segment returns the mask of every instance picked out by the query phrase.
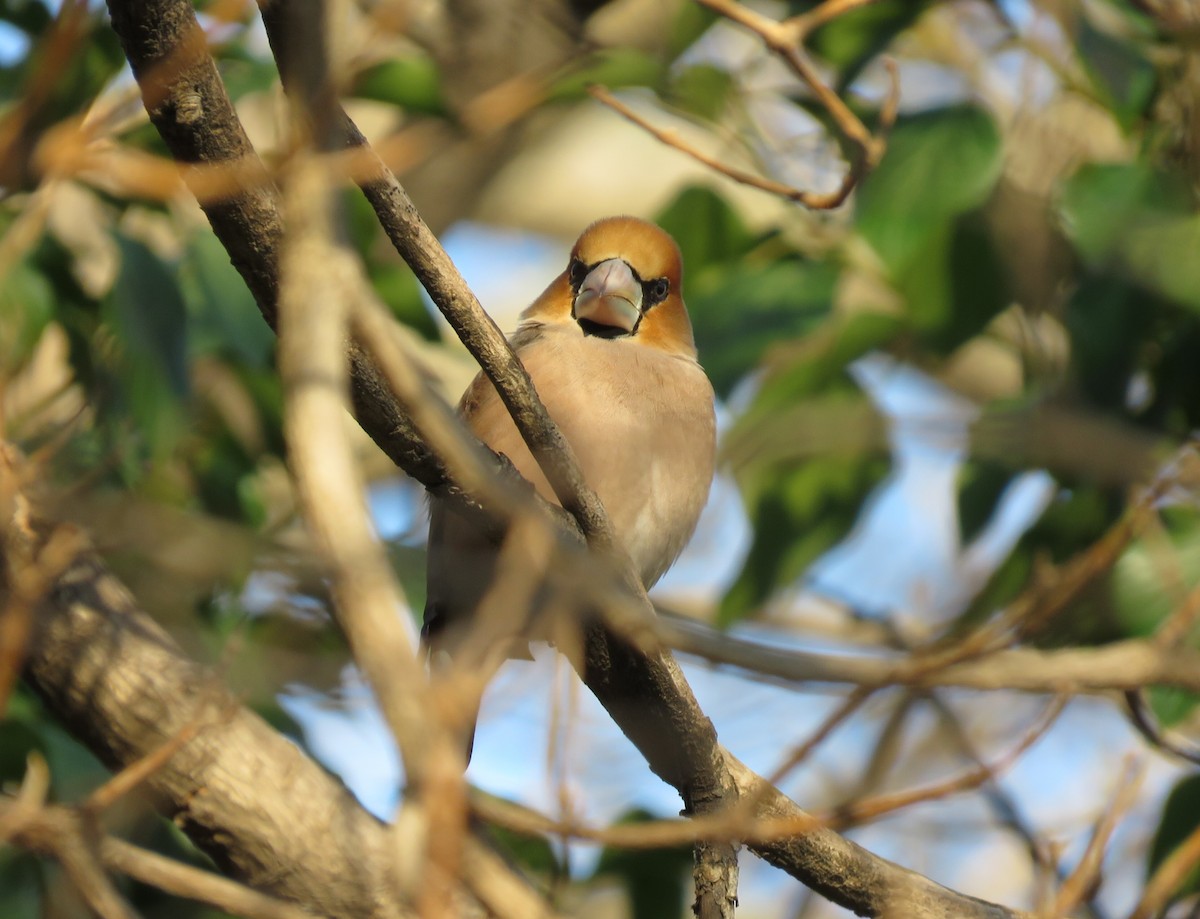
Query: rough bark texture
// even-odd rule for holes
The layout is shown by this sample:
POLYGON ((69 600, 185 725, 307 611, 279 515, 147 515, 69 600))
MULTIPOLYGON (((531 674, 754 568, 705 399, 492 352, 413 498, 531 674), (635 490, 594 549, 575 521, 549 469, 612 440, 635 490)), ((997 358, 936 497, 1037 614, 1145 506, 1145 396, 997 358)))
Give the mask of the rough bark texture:
POLYGON ((153 620, 138 610, 121 585, 96 559, 83 555, 64 574, 38 612, 38 627, 24 672, 25 679, 67 729, 114 770, 147 755, 191 723, 201 725, 199 733, 147 781, 157 806, 230 875, 323 915, 385 919, 407 915, 387 895, 387 828, 364 810, 346 788, 258 716, 247 710, 211 671, 186 657, 153 620))

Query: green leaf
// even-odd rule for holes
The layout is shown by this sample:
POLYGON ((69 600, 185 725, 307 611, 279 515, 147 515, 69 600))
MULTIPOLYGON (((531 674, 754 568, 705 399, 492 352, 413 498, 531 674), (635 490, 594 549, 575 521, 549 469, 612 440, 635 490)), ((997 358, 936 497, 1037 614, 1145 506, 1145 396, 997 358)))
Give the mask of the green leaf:
POLYGON ((1161 725, 1168 728, 1189 720, 1200 704, 1200 695, 1178 687, 1152 686, 1146 690, 1147 699, 1154 714, 1161 725))
POLYGON ((680 109, 708 120, 715 120, 722 112, 735 85, 733 78, 727 70, 708 64, 698 64, 683 69, 672 78, 666 97, 668 102, 680 109))
POLYGON ((159 455, 173 444, 187 427, 179 405, 189 391, 185 303, 174 275, 153 252, 140 241, 117 235, 121 264, 116 281, 101 305, 101 313, 121 345, 112 369, 121 384, 121 393, 143 439, 154 454, 159 455))
POLYGON ((388 103, 402 108, 410 112, 432 115, 444 115, 448 111, 442 94, 440 76, 435 62, 428 56, 416 53, 403 57, 393 58, 366 69, 357 75, 350 88, 349 94, 355 97, 388 103))
POLYGON ((926 247, 893 276, 897 289, 904 295, 913 329, 939 353, 948 353, 979 333, 1000 312, 1013 301, 1006 272, 981 219, 975 214, 948 223, 926 237, 926 247))
POLYGON ((268 367, 274 346, 274 336, 262 317, 248 288, 240 275, 230 262, 227 252, 215 236, 205 231, 193 236, 183 254, 179 267, 179 287, 187 307, 189 330, 189 349, 193 355, 222 354, 235 357, 251 367, 268 367))
POLYGON ((43 884, 42 869, 37 858, 33 855, 14 848, 7 848, 0 852, 0 914, 7 919, 42 919, 42 892, 43 884))
POLYGON ((54 317, 55 309, 53 288, 43 273, 27 262, 22 262, 13 266, 0 281, 0 366, 10 373, 19 368, 30 357, 44 330, 54 317))
POLYGON ((838 78, 835 88, 840 96, 850 86, 868 63, 882 52, 900 32, 908 28, 933 4, 934 0, 883 0, 837 17, 813 33, 805 42, 808 48, 838 70, 838 78))
POLYGON ((439 332, 422 295, 420 286, 412 272, 406 265, 394 263, 373 265, 369 271, 371 283, 379 297, 389 308, 393 316, 429 341, 438 341, 439 332))
POLYGON ((661 85, 666 75, 665 63, 658 57, 636 49, 625 47, 604 49, 585 58, 582 63, 568 69, 552 83, 547 93, 547 100, 558 102, 578 101, 587 97, 587 87, 593 84, 603 85, 611 89, 632 86, 652 87, 661 85))
POLYGON ((1125 276, 1188 308, 1200 311, 1200 260, 1194 256, 1200 246, 1200 214, 1193 213, 1191 192, 1182 177, 1153 170, 1145 164, 1084 166, 1066 183, 1060 207, 1069 232, 1078 250, 1090 264, 1108 271, 1119 270, 1125 276))
POLYGON ((47 4, 38 0, 6 0, 0 7, 0 21, 9 22, 35 39, 51 22, 53 17, 47 4))
MULTIPOLYGON (((1146 873, 1149 878, 1166 859, 1200 824, 1200 775, 1191 775, 1180 780, 1171 791, 1164 804, 1161 818, 1148 855, 1146 873)), ((1173 893, 1172 900, 1200 891, 1200 866, 1193 868, 1173 893)))
POLYGON ((546 837, 539 834, 523 833, 498 824, 487 824, 487 835, 503 855, 524 869, 542 876, 559 876, 563 870, 560 860, 546 837))
POLYGON ((33 752, 44 753, 44 746, 40 736, 25 721, 15 720, 0 721, 0 786, 20 784, 26 774, 29 754, 33 752))
POLYGON ((831 263, 793 259, 759 264, 740 263, 729 266, 713 266, 701 272, 687 299, 701 360, 718 394, 724 398, 745 374, 756 367, 763 352, 771 345, 807 334, 828 316, 838 271, 831 263))
POLYGON ((1113 570, 1113 599, 1119 621, 1128 637, 1148 637, 1183 602, 1184 585, 1200 583, 1200 516, 1190 511, 1176 510, 1163 515, 1164 528, 1154 532, 1153 537, 1136 539, 1120 557, 1113 570))
POLYGON ((1078 18, 1079 26, 1076 48, 1087 74, 1098 94, 1125 131, 1129 132, 1142 120, 1153 97, 1156 81, 1156 71, 1148 59, 1131 43, 1097 29, 1092 25, 1089 17, 1085 15, 1078 18))
POLYGON ((157 375, 176 396, 182 397, 188 390, 186 351, 186 306, 174 274, 143 242, 118 234, 117 241, 121 258, 119 273, 104 306, 105 313, 126 349, 129 357, 144 362, 152 375, 157 375))
POLYGON ((667 43, 667 55, 669 60, 673 61, 694 44, 719 18, 718 14, 695 3, 684 3, 679 6, 679 10, 672 24, 667 43))
POLYGON ((279 81, 278 71, 269 57, 253 53, 246 48, 244 41, 234 45, 228 45, 223 49, 217 60, 222 80, 230 97, 237 100, 248 94, 264 92, 274 87, 279 81))
POLYGON ((731 262, 739 259, 760 242, 750 231, 736 211, 716 192, 706 186, 689 186, 679 193, 675 199, 657 215, 657 223, 674 237, 680 248, 686 268, 684 279, 685 298, 691 296, 690 275, 711 264, 731 262))
POLYGON ((1142 340, 1152 314, 1148 304, 1139 302, 1138 291, 1125 280, 1108 275, 1087 272, 1066 305, 1065 322, 1070 333, 1072 362, 1075 376, 1086 397, 1097 406, 1117 411, 1123 411, 1131 377, 1137 364, 1138 354, 1129 344, 1142 340))
POLYGON ((760 472, 748 488, 747 507, 753 526, 754 538, 742 570, 722 600, 717 613, 717 625, 725 627, 758 610, 769 597, 799 580, 810 565, 849 534, 868 495, 886 474, 890 464, 885 458, 868 457, 855 460, 841 456, 760 472))
POLYGON ((772 352, 768 373, 759 392, 744 417, 747 423, 756 423, 760 417, 769 418, 814 395, 853 389, 853 384, 847 372, 848 365, 860 357, 891 342, 907 328, 903 320, 893 315, 865 311, 846 317, 836 315, 801 341, 781 345, 772 352))
MULTIPOLYGON (((602 851, 595 875, 617 876, 624 883, 632 905, 632 919, 659 919, 683 915, 685 908, 685 879, 693 860, 691 845, 647 850, 635 850, 607 847, 602 851)), ((637 808, 616 821, 621 825, 639 824, 654 818, 652 814, 637 808)))
POLYGON ((862 185, 857 196, 857 227, 895 276, 929 253, 932 237, 944 232, 953 219, 985 202, 998 177, 1001 163, 1000 135, 990 115, 978 108, 966 106, 924 113, 901 121, 893 132, 887 153, 879 167, 862 185))

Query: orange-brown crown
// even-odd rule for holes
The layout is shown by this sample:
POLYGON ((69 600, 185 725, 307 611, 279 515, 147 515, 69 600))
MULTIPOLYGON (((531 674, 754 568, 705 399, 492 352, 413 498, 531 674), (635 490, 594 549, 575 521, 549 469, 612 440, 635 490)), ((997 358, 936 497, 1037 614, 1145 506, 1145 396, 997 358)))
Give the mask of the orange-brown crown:
POLYGON ((632 216, 615 216, 597 220, 583 231, 572 249, 568 267, 524 314, 524 318, 545 321, 565 321, 570 318, 573 293, 569 277, 570 267, 577 260, 586 266, 593 266, 609 259, 623 259, 643 282, 665 277, 670 287, 665 299, 646 309, 635 336, 638 342, 673 353, 695 356, 695 348, 690 321, 681 295, 682 259, 678 246, 669 234, 654 224, 632 216))

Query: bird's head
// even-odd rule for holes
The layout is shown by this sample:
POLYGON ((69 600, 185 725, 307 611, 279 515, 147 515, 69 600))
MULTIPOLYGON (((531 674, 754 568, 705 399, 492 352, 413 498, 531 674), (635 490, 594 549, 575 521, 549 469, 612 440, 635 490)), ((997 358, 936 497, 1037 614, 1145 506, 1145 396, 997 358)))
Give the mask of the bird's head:
POLYGON ((525 313, 524 319, 539 322, 576 322, 585 335, 617 340, 628 339, 672 353, 692 357, 696 354, 690 321, 681 295, 682 265, 679 248, 669 234, 653 224, 630 216, 603 218, 586 228, 574 245, 566 269, 525 313))

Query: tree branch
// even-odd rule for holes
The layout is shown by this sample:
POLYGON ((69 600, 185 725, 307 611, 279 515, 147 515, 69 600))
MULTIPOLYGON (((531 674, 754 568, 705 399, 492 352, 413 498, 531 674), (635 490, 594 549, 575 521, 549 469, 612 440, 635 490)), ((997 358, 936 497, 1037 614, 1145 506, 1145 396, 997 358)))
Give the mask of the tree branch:
POLYGON ((932 668, 917 667, 912 657, 825 654, 785 649, 713 629, 705 625, 674 616, 660 626, 664 641, 677 650, 715 663, 736 667, 756 674, 796 683, 835 683, 870 688, 903 685, 922 687, 956 687, 983 690, 1010 690, 1045 694, 1126 691, 1153 685, 1170 686, 1200 693, 1200 651, 1186 647, 1162 647, 1149 640, 1130 639, 1095 647, 1044 650, 1030 647, 1017 647, 987 652, 975 659, 932 668))
MULTIPOLYGON (((647 759, 653 770, 678 788, 690 813, 712 813, 751 793, 760 798, 760 816, 803 818, 802 810, 718 746, 714 730, 669 654, 647 654, 601 628, 587 631, 584 680, 647 759)), ((189 4, 181 0, 110 0, 113 22, 143 90, 154 123, 178 159, 188 162, 242 161, 253 153, 224 93, 189 4)), ((756 852, 835 901, 866 915, 1011 916, 1012 912, 956 893, 871 854, 829 830, 815 830, 792 839, 755 843, 756 852)), ((483 366, 500 377, 498 386, 516 415, 541 460, 558 470, 570 466, 551 425, 537 409, 531 385, 494 326, 486 318, 430 233, 420 233, 410 202, 395 198, 409 247, 426 259, 413 266, 440 308, 456 316, 465 340, 479 349, 483 366)), ((280 222, 276 197, 272 189, 261 189, 205 209, 268 320, 274 320, 278 288, 280 222)), ((472 506, 479 506, 448 480, 445 464, 427 448, 358 346, 350 348, 355 407, 360 423, 395 462, 428 487, 472 506)), ((573 489, 570 473, 550 477, 592 536, 604 533, 601 516, 592 517, 584 488, 573 489)), ((44 673, 38 683, 56 711, 70 701, 54 690, 56 683, 70 684, 70 672, 44 673)), ((85 740, 103 750, 110 747, 100 719, 92 731, 75 722, 85 740)), ((257 738, 240 738, 250 752, 258 748, 257 738)), ((222 791, 237 800, 237 789, 225 784, 222 791)), ((252 863, 236 867, 259 876, 252 863)))

